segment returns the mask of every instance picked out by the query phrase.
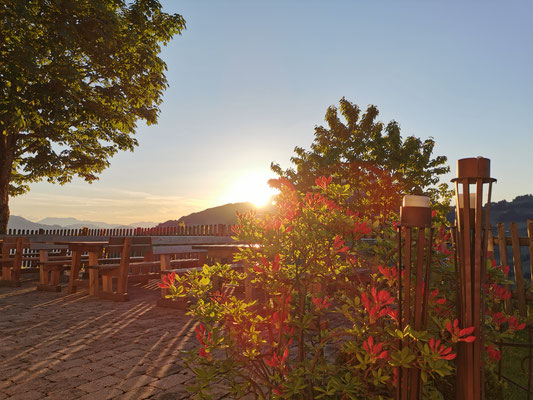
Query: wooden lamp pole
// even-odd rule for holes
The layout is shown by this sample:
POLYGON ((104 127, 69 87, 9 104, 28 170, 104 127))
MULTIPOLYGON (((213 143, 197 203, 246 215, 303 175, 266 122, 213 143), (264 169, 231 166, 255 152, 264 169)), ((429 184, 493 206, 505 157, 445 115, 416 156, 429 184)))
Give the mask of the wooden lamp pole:
MULTIPOLYGON (((399 326, 402 331, 406 325, 411 325, 417 331, 424 330, 427 324, 429 293, 429 286, 431 263, 431 255, 433 232, 431 225, 431 212, 429 198, 424 196, 404 196, 403 205, 400 209, 400 223, 398 227, 398 267, 399 275, 398 298, 398 314, 399 326), (417 234, 415 254, 412 253, 413 245, 413 233, 417 234), (426 228, 430 228, 428 237, 426 239, 426 228), (404 277, 402 280, 402 271, 404 271, 404 277), (417 233, 412 231, 416 229, 417 233)), ((404 400, 417 400, 422 398, 422 383, 420 375, 420 370, 412 368, 399 368, 397 392, 397 399, 404 400)), ((408 346, 408 339, 404 339, 402 346, 408 346)))
POLYGON ((483 363, 482 359, 483 347, 483 326, 484 304, 482 292, 482 284, 484 283, 487 257, 488 233, 490 228, 489 213, 492 190, 492 183, 497 180, 490 178, 490 160, 482 157, 460 159, 457 163, 457 177, 451 181, 455 183, 456 205, 456 226, 457 232, 455 246, 458 262, 458 277, 459 281, 457 286, 458 318, 461 327, 467 327, 474 326, 474 334, 476 338, 472 343, 458 342, 456 363, 457 367, 457 400, 480 400, 484 398, 483 363), (488 185, 486 210, 483 210, 483 191, 484 185, 488 185))

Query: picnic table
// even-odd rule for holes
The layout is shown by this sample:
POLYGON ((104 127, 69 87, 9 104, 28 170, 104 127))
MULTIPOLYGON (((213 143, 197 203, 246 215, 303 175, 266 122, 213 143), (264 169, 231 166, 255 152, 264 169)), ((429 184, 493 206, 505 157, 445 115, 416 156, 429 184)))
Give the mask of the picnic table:
POLYGON ((71 240, 69 241, 54 241, 53 244, 60 245, 67 245, 72 254, 68 293, 72 294, 76 292, 78 286, 86 287, 88 285, 87 281, 79 280, 79 273, 81 266, 81 257, 83 253, 88 252, 88 265, 94 265, 98 264, 98 260, 101 256, 103 250, 107 243, 103 241, 77 241, 71 240))
POLYGON ((59 284, 60 278, 64 265, 68 263, 70 259, 65 253, 68 248, 66 245, 58 245, 50 243, 38 242, 34 242, 30 243, 30 250, 38 250, 39 254, 39 284, 36 290, 61 292, 61 287, 59 284))
POLYGON ((216 262, 232 262, 234 254, 238 253, 240 249, 251 247, 248 244, 232 243, 230 244, 212 244, 192 245, 192 249, 199 250, 203 250, 207 251, 207 258, 209 258, 216 262))
POLYGON ((150 237, 114 237, 109 239, 107 251, 108 255, 120 257, 105 258, 93 263, 89 260, 89 294, 116 301, 128 301, 128 282, 140 282, 146 284, 150 278, 160 279, 162 271, 172 268, 179 268, 196 267, 201 260, 204 252, 194 250, 189 246, 153 246, 150 237), (102 281, 102 291, 99 288, 100 277, 102 281), (175 258, 182 256, 189 258, 175 258))
POLYGON ((161 272, 172 269, 171 262, 171 257, 177 255, 185 255, 189 258, 198 258, 198 262, 200 266, 205 263, 207 251, 200 249, 201 250, 195 249, 190 245, 163 245, 157 246, 153 245, 153 252, 154 256, 159 256, 160 260, 161 268, 161 272))
POLYGON ((2 253, 0 259, 0 267, 1 271, 0 280, 0 285, 15 286, 20 286, 20 275, 21 271, 23 250, 28 242, 27 238, 21 236, 19 237, 7 237, 2 239, 1 245, 2 253))
MULTIPOLYGON (((224 263, 222 262, 231 263, 233 260, 233 256, 241 250, 251 246, 247 244, 235 243, 229 244, 213 244, 193 245, 192 248, 198 250, 207 250, 207 258, 219 263, 224 263)), ((249 268, 245 268, 247 265, 242 261, 244 271, 246 275, 244 282, 245 301, 249 301, 253 300, 254 296, 252 284, 252 276, 249 268)), ((251 245, 255 246, 259 247, 259 245, 251 245)))

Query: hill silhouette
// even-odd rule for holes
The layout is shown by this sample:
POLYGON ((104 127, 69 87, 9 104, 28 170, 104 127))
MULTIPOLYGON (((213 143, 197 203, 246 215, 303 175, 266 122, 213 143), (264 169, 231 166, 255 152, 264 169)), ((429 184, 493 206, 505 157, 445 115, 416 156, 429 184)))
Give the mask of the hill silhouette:
POLYGON ((508 229, 510 223, 516 221, 520 236, 527 236, 527 219, 533 219, 533 194, 525 195, 518 196, 510 202, 503 200, 495 203, 491 203, 490 216, 491 224, 494 228, 498 222, 504 222, 506 229, 508 229))
MULTIPOLYGON (((511 201, 504 200, 497 202, 491 202, 490 213, 490 222, 495 232, 496 225, 501 222, 505 224, 506 229, 508 229, 510 223, 513 222, 517 223, 520 236, 527 236, 527 219, 533 219, 533 195, 531 194, 524 195, 518 196, 511 201)), ((451 207, 450 211, 447 216, 448 220, 453 223, 455 219, 455 208, 451 207)))
POLYGON ((257 210, 259 214, 272 208, 272 206, 267 206, 259 208, 252 203, 248 202, 242 202, 240 203, 231 203, 211 208, 206 209, 202 211, 193 213, 182 217, 177 220, 171 220, 158 224, 157 227, 174 227, 184 223, 186 226, 199 225, 205 225, 220 224, 233 225, 237 223, 236 211, 241 213, 252 210, 257 210))

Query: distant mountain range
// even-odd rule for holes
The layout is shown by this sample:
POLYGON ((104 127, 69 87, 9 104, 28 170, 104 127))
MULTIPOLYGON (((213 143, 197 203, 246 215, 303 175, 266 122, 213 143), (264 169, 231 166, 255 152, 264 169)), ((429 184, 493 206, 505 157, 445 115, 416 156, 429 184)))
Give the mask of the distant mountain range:
POLYGON ((79 229, 85 227, 92 229, 102 228, 106 229, 121 228, 132 228, 140 227, 145 228, 156 227, 169 227, 178 226, 183 223, 188 226, 195 225, 202 225, 221 224, 232 225, 237 223, 236 211, 245 212, 254 209, 261 213, 273 206, 258 208, 252 203, 246 202, 240 203, 232 203, 207 209, 202 211, 193 213, 182 217, 177 220, 169 220, 162 223, 148 222, 144 221, 126 225, 112 224, 103 222, 80 220, 73 218, 65 218, 49 217, 36 222, 30 221, 20 216, 12 215, 9 220, 8 229, 23 229, 27 230, 50 229, 79 229))
MULTIPOLYGON (((59 229, 63 228, 70 229, 78 229, 84 227, 92 229, 97 228, 122 228, 141 227, 145 228, 152 227, 171 227, 183 224, 188 226, 195 225, 228 224, 232 225, 237 223, 236 211, 245 212, 254 209, 259 213, 272 210, 272 205, 260 208, 249 202, 231 203, 197 212, 182 217, 176 220, 169 220, 159 224, 145 221, 124 225, 82 220, 74 218, 46 218, 34 223, 19 216, 12 215, 9 220, 8 229, 59 229)), ((491 222, 494 227, 499 222, 504 222, 507 230, 510 222, 516 222, 521 235, 526 235, 526 219, 533 219, 533 195, 529 194, 515 197, 511 202, 503 200, 491 204, 491 222)))
MULTIPOLYGON (((490 214, 490 222, 493 228, 494 234, 496 231, 496 225, 503 222, 507 231, 511 222, 516 222, 520 236, 527 236, 527 219, 533 219, 533 195, 529 194, 527 195, 517 196, 516 198, 509 202, 505 200, 491 203, 490 214)), ((453 223, 455 219, 455 210, 452 208, 447 216, 448 220, 453 223)))
POLYGON ((498 222, 503 222, 508 230, 510 222, 516 222, 519 233, 522 237, 527 235, 527 219, 533 219, 533 195, 529 194, 527 195, 518 196, 510 202, 503 200, 495 203, 491 203, 490 218, 492 226, 495 227, 498 222))
POLYGON ((104 228, 104 229, 141 227, 144 228, 154 227, 157 223, 143 221, 127 225, 119 224, 111 224, 103 222, 80 220, 73 218, 46 218, 37 222, 33 222, 19 216, 11 215, 8 224, 8 229, 22 229, 27 230, 50 229, 79 229, 85 227, 92 229, 104 228))

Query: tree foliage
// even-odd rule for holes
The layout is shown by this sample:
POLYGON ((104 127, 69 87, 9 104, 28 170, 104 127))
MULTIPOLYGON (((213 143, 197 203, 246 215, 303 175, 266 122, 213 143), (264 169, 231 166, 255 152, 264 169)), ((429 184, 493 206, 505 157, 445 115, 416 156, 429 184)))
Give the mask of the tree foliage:
POLYGON ((284 170, 277 164, 273 163, 270 168, 279 175, 288 178, 300 191, 312 190, 316 176, 324 175, 336 177, 338 181, 355 189, 353 195, 349 200, 352 204, 351 208, 369 216, 380 216, 385 217, 391 212, 398 212, 403 194, 427 194, 435 201, 440 197, 444 197, 445 202, 448 195, 446 183, 439 186, 439 175, 449 172, 449 167, 445 165, 447 158, 443 156, 432 157, 435 141, 431 138, 424 141, 414 136, 402 138, 399 124, 395 121, 390 121, 387 125, 377 120, 379 110, 371 104, 363 114, 358 106, 342 97, 339 109, 334 106, 328 108, 325 117, 328 127, 320 126, 315 127, 315 138, 309 151, 299 146, 295 148, 295 155, 290 159, 296 167, 284 170))
POLYGON ((158 55, 165 44, 185 28, 185 20, 179 15, 164 14, 157 0, 136 0, 130 3, 120 0, 4 0, 0 6, 0 87, 0 129, 2 136, 0 143, 0 226, 7 224, 8 210, 8 195, 18 195, 28 190, 28 183, 46 179, 50 182, 63 184, 69 182, 76 175, 90 182, 110 164, 109 159, 120 150, 132 150, 138 143, 134 137, 137 121, 142 120, 149 124, 156 123, 163 92, 168 85, 164 73, 166 65, 158 55))

